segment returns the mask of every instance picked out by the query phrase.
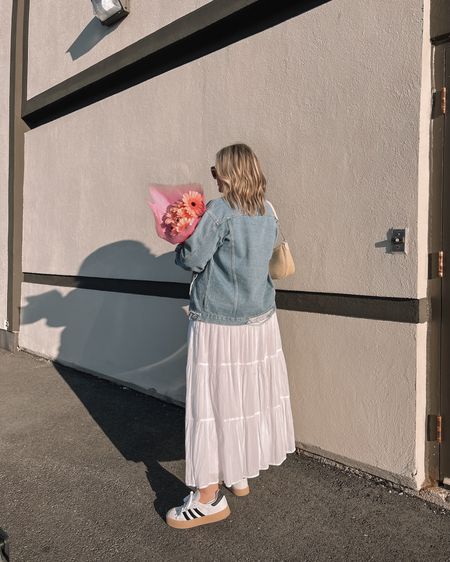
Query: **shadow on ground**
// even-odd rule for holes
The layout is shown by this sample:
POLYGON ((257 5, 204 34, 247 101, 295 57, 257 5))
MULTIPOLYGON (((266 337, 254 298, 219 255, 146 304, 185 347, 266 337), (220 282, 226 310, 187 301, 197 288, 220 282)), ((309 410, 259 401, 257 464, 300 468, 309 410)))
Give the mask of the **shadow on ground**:
POLYGON ((188 530, 168 528, 164 520, 165 510, 179 503, 189 490, 184 484, 184 412, 182 408, 23 352, 15 354, 0 350, 0 380, 2 395, 0 414, 0 479, 1 501, 0 524, 10 535, 12 561, 17 562, 68 562, 198 560, 239 561, 280 560, 305 561, 339 560, 352 561, 448 561, 450 557, 450 514, 432 504, 301 455, 290 454, 282 465, 263 470, 257 478, 250 479, 250 496, 239 498, 224 490, 232 513, 225 521, 188 530))

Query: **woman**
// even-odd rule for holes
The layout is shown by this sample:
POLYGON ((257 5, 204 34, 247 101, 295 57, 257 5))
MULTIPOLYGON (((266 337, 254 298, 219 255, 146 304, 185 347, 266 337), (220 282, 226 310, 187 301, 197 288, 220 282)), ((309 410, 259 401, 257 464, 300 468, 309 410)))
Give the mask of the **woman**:
POLYGON ((219 486, 223 482, 236 496, 249 494, 248 478, 258 477, 260 470, 283 462, 288 454, 296 450, 287 371, 276 312, 275 291, 269 272, 269 261, 278 237, 277 221, 265 197, 266 181, 255 153, 246 144, 234 144, 221 149, 211 170, 222 196, 207 203, 205 212, 192 235, 175 248, 175 264, 194 273, 190 288, 185 426, 186 485, 197 489, 183 499, 183 505, 172 508, 166 514, 166 523, 175 528, 189 528, 225 519, 231 513, 226 498, 219 486))

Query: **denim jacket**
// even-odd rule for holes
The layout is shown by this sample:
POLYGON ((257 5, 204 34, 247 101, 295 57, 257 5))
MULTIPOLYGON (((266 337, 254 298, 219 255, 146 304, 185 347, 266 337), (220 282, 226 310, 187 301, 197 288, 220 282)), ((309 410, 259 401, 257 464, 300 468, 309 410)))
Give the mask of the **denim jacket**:
POLYGON ((175 264, 194 273, 189 292, 189 318, 213 323, 234 325, 262 323, 275 312, 275 289, 269 271, 269 262, 278 237, 278 222, 269 204, 265 200, 266 214, 253 216, 245 215, 238 209, 233 209, 223 197, 208 201, 205 211, 192 234, 175 248, 175 264))

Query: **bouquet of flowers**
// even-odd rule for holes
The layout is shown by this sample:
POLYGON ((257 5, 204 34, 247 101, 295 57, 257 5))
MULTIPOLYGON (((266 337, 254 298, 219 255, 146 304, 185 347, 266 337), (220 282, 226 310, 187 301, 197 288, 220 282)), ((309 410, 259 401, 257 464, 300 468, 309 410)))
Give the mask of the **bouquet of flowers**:
POLYGON ((154 201, 147 201, 154 214, 156 231, 159 237, 173 244, 178 244, 183 242, 192 234, 205 210, 205 203, 203 189, 199 184, 173 185, 149 184, 149 193, 154 201))

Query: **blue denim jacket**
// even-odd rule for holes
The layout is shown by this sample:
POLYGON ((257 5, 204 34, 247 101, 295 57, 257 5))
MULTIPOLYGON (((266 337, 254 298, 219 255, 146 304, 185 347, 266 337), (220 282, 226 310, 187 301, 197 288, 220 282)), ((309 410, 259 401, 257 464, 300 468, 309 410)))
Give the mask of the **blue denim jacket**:
POLYGON ((269 262, 278 237, 278 225, 272 209, 266 200, 266 214, 254 216, 245 215, 238 209, 233 209, 223 197, 208 201, 205 211, 191 236, 175 247, 175 264, 194 273, 190 286, 189 318, 219 324, 249 324, 262 323, 275 312, 275 289, 269 271, 269 262))

